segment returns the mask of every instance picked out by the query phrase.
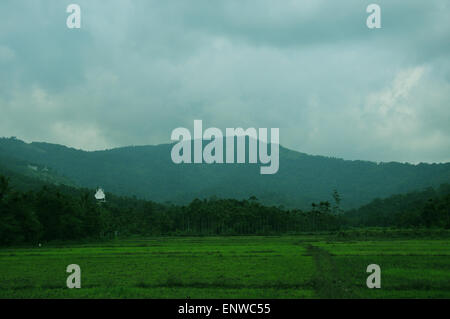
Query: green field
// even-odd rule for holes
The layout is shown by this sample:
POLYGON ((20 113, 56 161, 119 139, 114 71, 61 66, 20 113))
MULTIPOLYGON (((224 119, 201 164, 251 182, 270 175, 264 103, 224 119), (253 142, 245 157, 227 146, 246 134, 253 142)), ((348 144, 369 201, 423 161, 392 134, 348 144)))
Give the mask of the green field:
POLYGON ((266 237, 221 237, 159 238, 120 240, 96 244, 46 245, 30 248, 0 248, 0 298, 228 298, 450 298, 450 239, 429 239, 341 240, 325 235, 305 235, 300 236, 266 237), (366 267, 370 264, 379 264, 382 272, 382 289, 367 289, 366 284, 366 267), (78 264, 81 268, 81 289, 66 289, 66 266, 70 264, 78 264))

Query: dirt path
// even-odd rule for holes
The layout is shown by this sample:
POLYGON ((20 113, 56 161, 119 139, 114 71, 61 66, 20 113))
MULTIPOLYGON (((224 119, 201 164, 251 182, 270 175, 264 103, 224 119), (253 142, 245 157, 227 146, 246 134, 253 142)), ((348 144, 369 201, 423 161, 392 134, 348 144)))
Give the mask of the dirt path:
POLYGON ((332 255, 325 250, 307 243, 306 247, 308 252, 314 259, 316 270, 313 280, 314 286, 318 298, 329 298, 333 299, 340 298, 357 298, 358 296, 353 293, 351 288, 347 286, 350 280, 345 280, 342 273, 335 263, 332 255))

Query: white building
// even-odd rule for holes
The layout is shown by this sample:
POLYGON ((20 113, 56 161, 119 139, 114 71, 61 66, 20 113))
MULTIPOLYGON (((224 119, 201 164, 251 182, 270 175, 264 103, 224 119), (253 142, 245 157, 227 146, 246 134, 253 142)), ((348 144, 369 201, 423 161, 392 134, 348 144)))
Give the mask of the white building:
POLYGON ((105 194, 103 189, 102 188, 98 188, 94 196, 95 196, 95 198, 99 201, 104 202, 105 200, 105 194))

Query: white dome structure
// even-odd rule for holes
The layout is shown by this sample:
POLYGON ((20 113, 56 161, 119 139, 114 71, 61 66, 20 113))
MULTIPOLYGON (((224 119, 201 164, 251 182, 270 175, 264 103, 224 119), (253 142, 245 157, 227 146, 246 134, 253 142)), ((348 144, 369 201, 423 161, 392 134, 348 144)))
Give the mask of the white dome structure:
POLYGON ((94 196, 95 196, 95 198, 99 201, 105 201, 105 194, 103 189, 102 188, 98 188, 94 196))

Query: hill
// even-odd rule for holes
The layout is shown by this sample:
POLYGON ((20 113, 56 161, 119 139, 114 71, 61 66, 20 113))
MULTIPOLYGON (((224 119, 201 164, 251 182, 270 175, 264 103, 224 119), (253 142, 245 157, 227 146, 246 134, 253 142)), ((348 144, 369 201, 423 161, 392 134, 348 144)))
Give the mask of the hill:
POLYGON ((364 205, 357 209, 347 211, 344 216, 350 225, 359 227, 362 226, 374 226, 383 227, 387 226, 394 227, 435 227, 450 228, 450 184, 443 184, 438 188, 428 188, 404 194, 396 194, 383 199, 376 198, 368 204, 364 205))
POLYGON ((436 164, 377 163, 365 161, 351 161, 320 156, 313 156, 280 147, 280 169, 276 175, 259 175, 259 165, 244 164, 210 165, 188 164, 175 164, 171 161, 170 152, 173 145, 167 144, 152 146, 132 146, 100 151, 88 152, 54 144, 35 142, 29 144, 14 138, 0 138, 0 155, 9 159, 5 161, 11 165, 16 162, 51 169, 55 175, 79 186, 93 188, 101 186, 111 193, 130 196, 161 202, 187 203, 196 197, 201 198, 215 197, 243 199, 254 195, 264 204, 283 205, 287 207, 309 208, 312 202, 331 200, 332 190, 337 189, 342 198, 341 207, 345 209, 358 207, 369 202, 373 199, 430 187, 435 187, 450 181, 450 163, 436 164))

